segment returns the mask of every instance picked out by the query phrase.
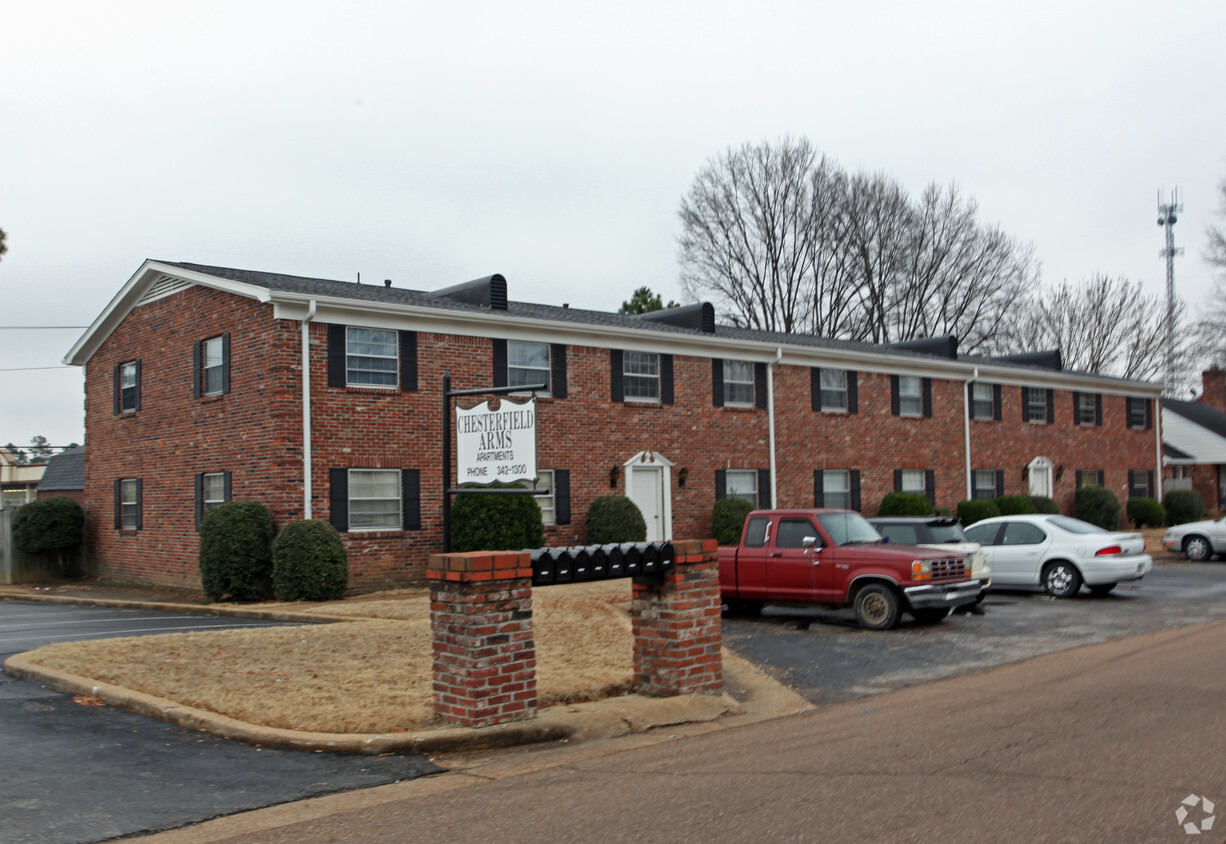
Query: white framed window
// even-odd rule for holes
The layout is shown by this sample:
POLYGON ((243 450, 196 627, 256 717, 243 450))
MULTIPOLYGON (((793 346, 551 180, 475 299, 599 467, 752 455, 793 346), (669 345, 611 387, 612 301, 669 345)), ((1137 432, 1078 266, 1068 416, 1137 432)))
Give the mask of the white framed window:
POLYGON ((1127 427, 1137 429, 1143 429, 1147 427, 1147 399, 1127 397, 1126 402, 1127 408, 1127 427))
POLYGON ((350 469, 348 473, 349 508, 349 531, 369 530, 397 530, 401 528, 401 474, 400 470, 368 469, 350 469))
POLYGON ((1097 416, 1095 395, 1086 393, 1077 393, 1076 423, 1081 426, 1091 426, 1095 425, 1097 416))
POLYGON ((210 509, 226 502, 225 481, 225 472, 204 473, 201 480, 201 499, 202 515, 207 513, 210 509))
POLYGON ((996 470, 980 470, 973 471, 972 498, 980 500, 991 500, 997 497, 996 470))
POLYGON ((543 524, 552 525, 556 523, 556 511, 555 482, 553 470, 539 469, 535 488, 539 490, 546 490, 548 494, 533 496, 541 511, 543 524))
POLYGON ((361 386, 395 387, 398 383, 398 333, 394 330, 375 329, 350 326, 346 328, 346 377, 348 386, 361 386))
POLYGON ((845 509, 852 509, 851 470, 833 470, 827 469, 822 472, 823 507, 845 509))
POLYGON ((758 479, 760 474, 755 470, 741 470, 727 469, 725 475, 725 498, 739 498, 747 501, 757 508, 759 499, 758 479))
POLYGON ((140 483, 139 479, 124 479, 120 481, 121 503, 121 517, 120 524, 122 529, 134 531, 139 529, 141 524, 141 512, 140 483))
POLYGON ((899 416, 923 416, 923 379, 916 376, 904 376, 898 376, 899 406, 899 416))
POLYGON ((1153 492, 1150 481, 1151 475, 1147 470, 1129 470, 1129 497, 1149 498, 1153 498, 1153 492))
POLYGON ((625 399, 633 401, 650 401, 659 402, 661 397, 660 370, 660 357, 658 353, 626 351, 623 356, 623 386, 625 399))
POLYGON ((926 474, 924 470, 901 470, 901 478, 900 491, 912 493, 926 494, 926 474))
POLYGON ((753 362, 733 360, 723 360, 724 405, 729 406, 753 407, 755 403, 755 389, 754 366, 753 362))
POLYGON ((1045 388, 1027 387, 1025 391, 1026 401, 1026 420, 1030 422, 1046 423, 1048 418, 1047 395, 1045 388))
POLYGON ((548 343, 507 340, 507 387, 525 387, 542 384, 547 385, 542 395, 549 395, 551 361, 550 356, 550 345, 548 343))
POLYGON ((820 407, 822 412, 849 412, 847 370, 820 369, 820 407))
POLYGON ((972 386, 971 414, 973 419, 986 420, 995 419, 995 402, 993 385, 979 382, 974 382, 972 386))
POLYGON ((224 376, 225 364, 224 343, 222 335, 203 340, 201 346, 201 394, 206 395, 215 395, 224 392, 224 376))
POLYGON ((1083 469, 1076 472, 1076 484, 1078 488, 1087 487, 1100 486, 1100 474, 1099 470, 1091 469, 1083 469))
POLYGON ((120 364, 120 412, 136 411, 139 403, 139 362, 133 361, 120 364))

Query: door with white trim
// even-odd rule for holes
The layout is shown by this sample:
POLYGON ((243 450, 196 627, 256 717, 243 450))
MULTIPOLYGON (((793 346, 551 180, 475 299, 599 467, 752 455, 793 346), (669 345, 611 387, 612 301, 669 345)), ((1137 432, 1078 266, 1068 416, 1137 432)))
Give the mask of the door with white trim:
POLYGON ((640 510, 646 524, 646 540, 650 542, 665 540, 663 475, 663 468, 659 466, 636 466, 628 474, 628 496, 640 510))

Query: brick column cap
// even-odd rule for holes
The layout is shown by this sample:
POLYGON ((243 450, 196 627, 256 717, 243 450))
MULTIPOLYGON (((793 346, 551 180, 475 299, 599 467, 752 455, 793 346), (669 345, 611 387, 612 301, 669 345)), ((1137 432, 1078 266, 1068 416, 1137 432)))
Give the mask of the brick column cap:
POLYGON ((428 579, 461 582, 473 582, 532 578, 531 556, 526 552, 497 552, 479 551, 430 555, 426 574, 428 579))

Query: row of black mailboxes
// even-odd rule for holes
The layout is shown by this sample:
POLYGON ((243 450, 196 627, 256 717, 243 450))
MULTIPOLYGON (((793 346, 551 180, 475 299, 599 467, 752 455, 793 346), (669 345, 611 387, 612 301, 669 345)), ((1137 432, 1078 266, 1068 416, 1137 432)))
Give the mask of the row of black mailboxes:
POLYGON ((543 548, 530 551, 534 585, 541 585, 621 578, 660 575, 672 569, 674 561, 674 548, 671 542, 647 542, 598 545, 543 548))

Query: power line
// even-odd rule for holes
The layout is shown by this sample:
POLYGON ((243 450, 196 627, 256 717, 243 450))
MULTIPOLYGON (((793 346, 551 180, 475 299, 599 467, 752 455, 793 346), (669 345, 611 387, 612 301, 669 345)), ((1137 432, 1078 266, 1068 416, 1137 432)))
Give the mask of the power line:
POLYGON ((0 325, 0 330, 82 330, 88 328, 88 326, 31 326, 9 325, 0 325))
POLYGON ((74 369, 78 367, 66 366, 45 366, 43 367, 11 368, 0 368, 0 372, 32 371, 45 370, 74 369))

